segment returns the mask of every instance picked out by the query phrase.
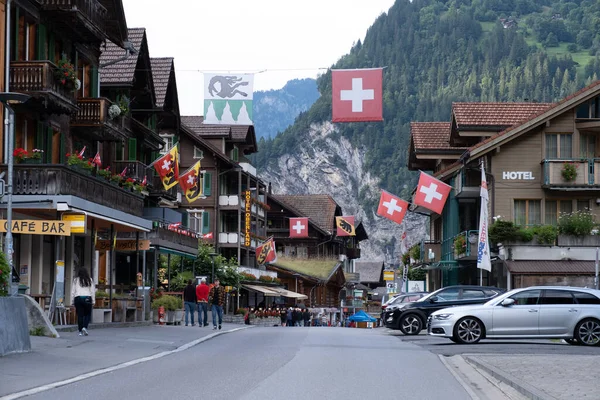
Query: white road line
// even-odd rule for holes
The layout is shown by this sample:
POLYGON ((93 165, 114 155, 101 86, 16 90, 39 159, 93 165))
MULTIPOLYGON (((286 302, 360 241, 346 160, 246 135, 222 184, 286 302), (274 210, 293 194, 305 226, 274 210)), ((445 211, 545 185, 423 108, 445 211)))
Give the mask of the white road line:
POLYGON ((0 397, 0 400, 12 400, 37 394, 46 391, 77 382, 104 374, 135 365, 157 359, 186 350, 203 342, 211 339, 217 336, 241 330, 247 329, 250 327, 241 327, 225 331, 219 331, 185 344, 173 350, 159 353, 153 355, 130 361, 113 366, 94 371, 71 378, 61 381, 44 385, 34 388, 0 397))

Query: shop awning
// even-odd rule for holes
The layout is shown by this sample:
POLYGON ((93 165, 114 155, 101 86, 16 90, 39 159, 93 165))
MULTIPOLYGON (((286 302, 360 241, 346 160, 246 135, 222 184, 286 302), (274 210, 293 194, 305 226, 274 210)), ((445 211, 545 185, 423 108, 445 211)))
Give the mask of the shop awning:
POLYGON ((270 290, 274 290, 278 292, 280 296, 291 298, 300 299, 308 299, 308 296, 305 295, 300 293, 295 292, 280 288, 274 288, 270 290))
POLYGON ((258 292, 263 294, 264 296, 269 297, 278 297, 282 295, 278 293, 267 287, 256 285, 242 285, 242 287, 252 291, 258 292))
POLYGON ((154 250, 158 249, 158 252, 164 254, 169 254, 186 257, 187 258, 194 259, 197 257, 193 254, 189 253, 172 249, 164 247, 158 246, 151 246, 149 249, 154 250))

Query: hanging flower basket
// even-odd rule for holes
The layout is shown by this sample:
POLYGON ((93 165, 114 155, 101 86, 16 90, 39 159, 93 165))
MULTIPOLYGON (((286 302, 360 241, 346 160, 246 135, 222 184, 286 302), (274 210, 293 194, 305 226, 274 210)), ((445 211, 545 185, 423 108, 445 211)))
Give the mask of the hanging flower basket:
POLYGON ((563 179, 567 182, 572 182, 576 180, 577 176, 577 165, 571 162, 566 162, 565 164, 564 162, 561 172, 563 179))

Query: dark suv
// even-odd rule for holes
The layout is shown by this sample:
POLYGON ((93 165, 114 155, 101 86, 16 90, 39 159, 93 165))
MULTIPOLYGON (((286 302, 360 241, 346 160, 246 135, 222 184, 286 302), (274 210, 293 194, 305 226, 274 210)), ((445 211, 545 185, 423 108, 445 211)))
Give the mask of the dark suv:
POLYGON ((420 331, 426 327, 426 322, 430 314, 438 310, 449 307, 476 304, 482 304, 486 302, 490 299, 504 292, 504 290, 495 287, 479 286, 459 285, 457 286, 451 286, 440 289, 422 298, 418 301, 413 302, 392 310, 387 310, 384 314, 384 322, 386 327, 393 329, 399 329, 406 335, 417 335, 420 331))

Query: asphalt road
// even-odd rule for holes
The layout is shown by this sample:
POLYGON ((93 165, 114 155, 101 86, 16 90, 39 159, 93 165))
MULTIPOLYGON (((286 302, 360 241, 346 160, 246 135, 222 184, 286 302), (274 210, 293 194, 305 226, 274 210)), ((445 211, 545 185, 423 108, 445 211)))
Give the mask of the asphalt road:
POLYGON ((441 362, 438 356, 425 349, 388 334, 385 329, 370 330, 341 328, 274 328, 255 328, 219 336, 182 352, 88 379, 32 396, 27 399, 97 399, 116 398, 137 399, 172 398, 223 399, 289 399, 408 398, 419 400, 440 399, 466 400, 470 398, 463 388, 441 362), (435 385, 430 384, 434 376, 435 385))
POLYGON ((411 343, 435 354, 447 356, 470 354, 528 354, 551 355, 561 354, 576 355, 600 355, 600 347, 574 346, 568 344, 561 340, 482 340, 479 344, 469 345, 455 344, 448 339, 429 336, 422 332, 421 334, 413 336, 405 336, 400 331, 383 328, 383 333, 396 338, 405 343, 411 343))

